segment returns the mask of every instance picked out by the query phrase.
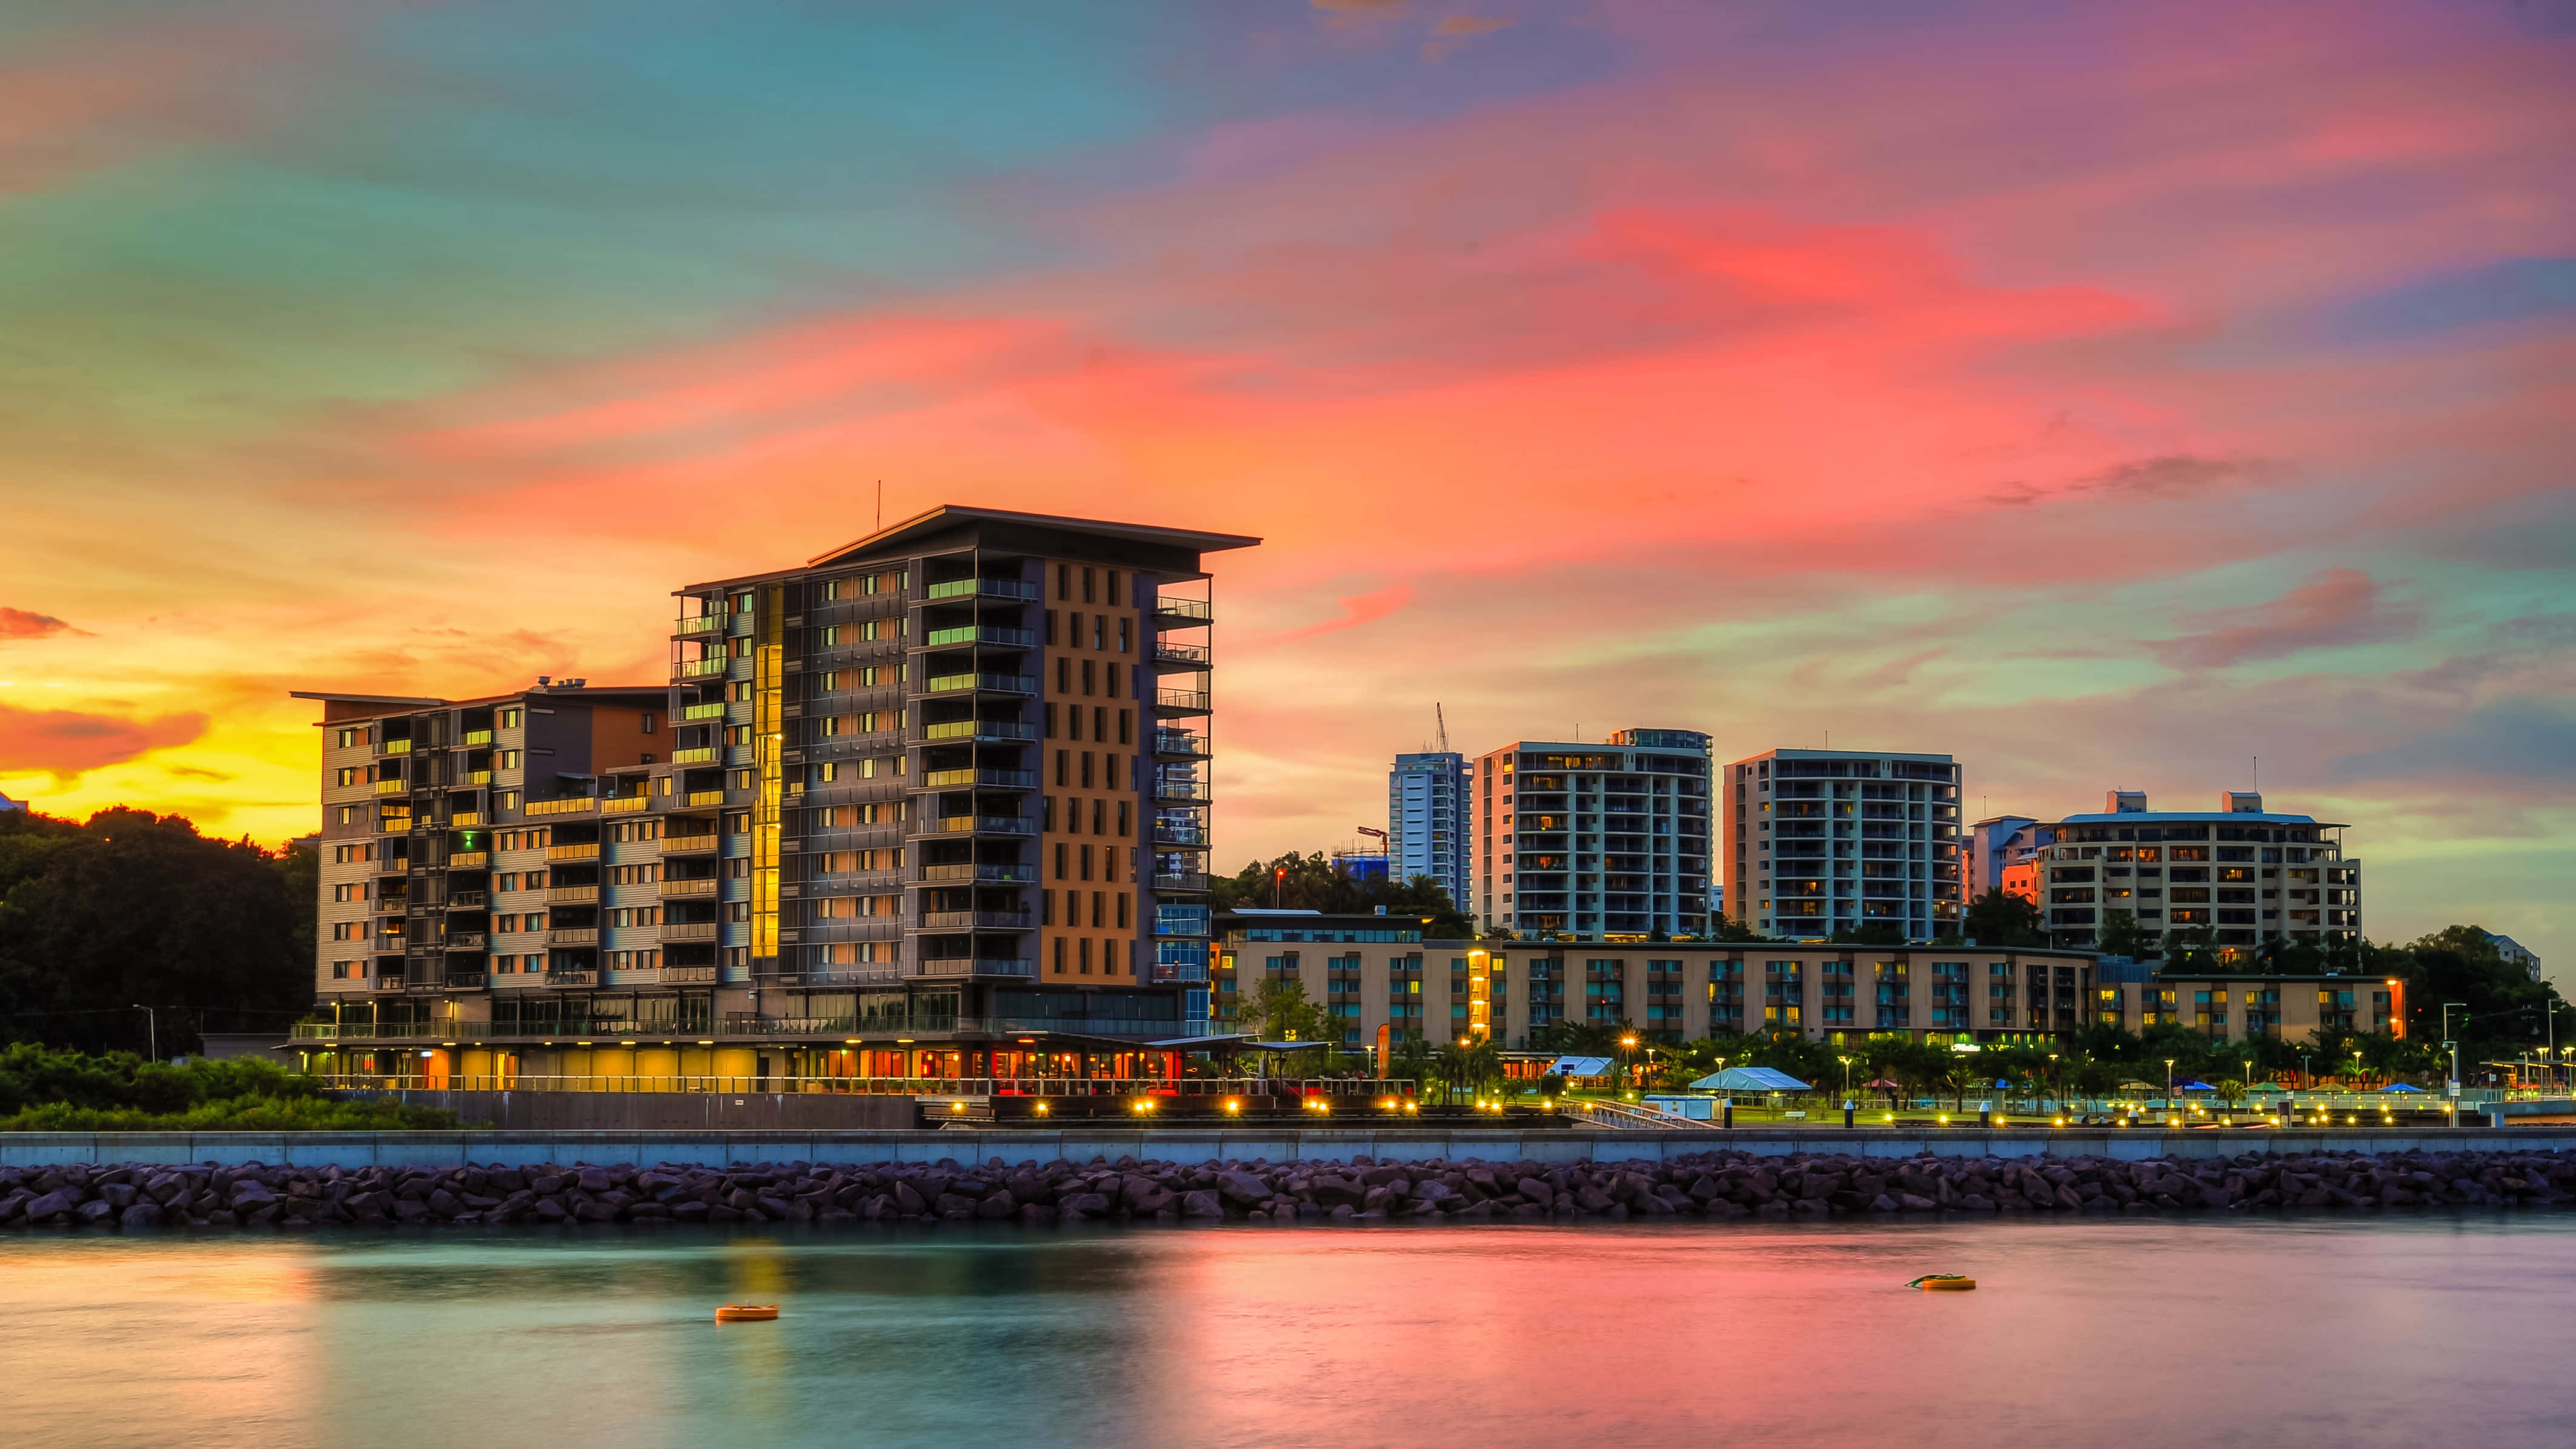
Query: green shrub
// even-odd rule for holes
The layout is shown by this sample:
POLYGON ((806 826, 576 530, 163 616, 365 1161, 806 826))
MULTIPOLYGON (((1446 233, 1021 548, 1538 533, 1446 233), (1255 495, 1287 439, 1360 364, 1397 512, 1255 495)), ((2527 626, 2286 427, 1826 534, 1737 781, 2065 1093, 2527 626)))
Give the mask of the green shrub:
POLYGON ((325 1099, 318 1082, 257 1058, 177 1064, 148 1062, 129 1052, 94 1056, 23 1043, 0 1049, 0 1131, 195 1130, 440 1130, 459 1126, 453 1111, 388 1102, 325 1099))

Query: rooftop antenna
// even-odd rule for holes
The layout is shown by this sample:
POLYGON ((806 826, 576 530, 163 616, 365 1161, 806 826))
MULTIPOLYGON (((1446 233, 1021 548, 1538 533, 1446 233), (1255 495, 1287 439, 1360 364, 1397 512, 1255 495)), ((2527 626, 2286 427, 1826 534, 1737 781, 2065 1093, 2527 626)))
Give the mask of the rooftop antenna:
POLYGON ((875 522, 874 531, 882 531, 883 484, 880 478, 875 485, 876 492, 875 505, 875 522))
POLYGON ((1437 723, 1437 751, 1444 754, 1451 751, 1445 725, 1445 714, 1440 703, 1435 702, 1435 719, 1437 723))
POLYGON ((2256 793, 2260 792, 2259 779, 2259 755, 2254 755, 2252 759, 2253 767, 2253 788, 2256 793))

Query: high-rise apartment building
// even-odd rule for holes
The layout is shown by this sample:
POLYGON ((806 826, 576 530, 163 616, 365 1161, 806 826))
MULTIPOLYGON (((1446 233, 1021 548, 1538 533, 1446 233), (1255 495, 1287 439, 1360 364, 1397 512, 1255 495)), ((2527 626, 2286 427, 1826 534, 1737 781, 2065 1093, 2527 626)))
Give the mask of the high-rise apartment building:
POLYGON ((2104 813, 2068 816, 2042 827, 2051 837, 2034 851, 2041 907, 2053 943, 2074 948, 2094 946, 2114 913, 2127 912, 2153 944, 2168 930, 2214 930, 2220 947, 2249 947, 2277 936, 2331 947, 2356 943, 2361 933, 2360 860, 2344 856, 2340 824, 2316 821, 2312 816, 2268 813, 2259 793, 2227 791, 2211 811, 2150 811, 2144 791, 2109 791, 2104 813))
POLYGON ((786 569, 682 588, 667 689, 554 687, 472 702, 314 694, 325 706, 323 934, 318 982, 336 1042, 432 1036, 468 1055, 442 1065, 463 1075, 1007 1076, 1049 1057, 1203 1031, 1207 1006, 1212 606, 1200 557, 1256 538, 943 506, 786 569), (672 1056, 636 1055, 643 1037, 672 1056))
POLYGON ((1463 754, 1444 751, 1397 754, 1389 779, 1388 865, 1390 877, 1402 882, 1424 875, 1437 881, 1462 912, 1468 908, 1470 845, 1473 818, 1472 771, 1463 754))
POLYGON ((1705 928, 1709 864, 1709 736, 1687 730, 1630 729, 1598 744, 1522 741, 1480 755, 1473 764, 1475 912, 1484 926, 1526 937, 1561 935, 1579 939, 1638 940, 1699 933, 1705 928))
POLYGON ((1960 839, 1961 767, 1947 754, 1778 749, 1728 765, 1722 789, 1720 840, 1728 891, 1737 917, 1759 931, 1789 939, 1817 939, 1873 927, 1892 928, 1908 941, 1927 941, 1954 931, 1965 901, 1960 839))

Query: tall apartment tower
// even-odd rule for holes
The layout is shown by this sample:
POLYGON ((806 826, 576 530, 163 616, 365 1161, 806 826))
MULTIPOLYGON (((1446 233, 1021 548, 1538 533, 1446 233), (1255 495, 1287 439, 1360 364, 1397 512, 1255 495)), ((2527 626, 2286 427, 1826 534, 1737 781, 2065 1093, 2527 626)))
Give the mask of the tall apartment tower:
POLYGON ((1927 941, 1953 930, 1966 902, 1960 836, 1961 768, 1950 755, 1777 749, 1732 763, 1722 786, 1720 840, 1729 897, 1737 918, 1766 933, 1793 939, 1826 938, 1840 931, 1891 926, 1909 941, 1927 941))
POLYGON ((1471 787, 1474 772, 1460 752, 1398 753, 1389 776, 1388 875, 1400 882, 1427 875, 1439 883, 1462 912, 1469 901, 1469 866, 1473 811, 1471 787))
POLYGON ((1487 928, 1502 927, 1522 936, 1561 935, 1582 939, 1638 940, 1698 933, 1705 927, 1709 872, 1710 740, 1704 733, 1630 728, 1599 744, 1521 741, 1481 755, 1473 762, 1475 913, 1487 928))
POLYGON ((317 973, 328 1020, 306 1034, 347 1047, 340 1070, 381 1070, 362 1044, 434 1035, 460 1050, 455 1072, 542 1075, 1007 1075, 1046 1055, 1203 1032, 1207 1005, 1212 603, 1202 555, 1259 543, 1245 537, 951 506, 929 510, 791 568, 681 588, 668 685, 594 690, 577 681, 473 701, 311 694, 324 702, 324 884, 317 973))

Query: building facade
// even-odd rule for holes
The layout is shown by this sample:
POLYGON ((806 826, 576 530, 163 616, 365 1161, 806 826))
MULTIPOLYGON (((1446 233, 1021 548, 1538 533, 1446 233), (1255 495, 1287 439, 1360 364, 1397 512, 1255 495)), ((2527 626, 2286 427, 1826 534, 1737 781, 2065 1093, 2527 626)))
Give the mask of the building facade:
POLYGON ((1709 873, 1709 736, 1689 731, 1631 728, 1598 745, 1521 741, 1481 755, 1473 763, 1475 912, 1482 925, 1524 936, 1559 935, 1585 939, 1636 940, 1703 932, 1709 873))
POLYGON ((1658 1042, 1791 1031, 1828 1043, 1894 1034, 1917 1040, 1984 1043, 2033 1041, 2076 1032, 2103 1011, 2090 953, 2037 949, 1831 947, 1780 943, 1614 943, 1424 940, 1423 920, 1245 909, 1222 918, 1215 973, 1228 997, 1251 993, 1263 979, 1293 979, 1337 1021, 1344 1046, 1374 1045, 1379 1030, 1429 1041, 1490 1040, 1514 1050, 1529 1047, 1533 1034, 1568 1022, 1631 1028, 1658 1042))
MULTIPOLYGON (((2271 976, 2121 973, 2139 978, 2098 985, 2097 1016, 2137 1032, 2161 1025, 2178 1025, 2226 1042, 2265 1038, 2296 1042, 2314 1039, 2320 1032, 2405 1034, 2406 1004, 2402 980, 2315 974, 2271 976)), ((2320 1060, 2314 1069, 2330 1073, 2338 1064, 2320 1060)))
POLYGON ((1961 768, 1949 755, 1778 749, 1729 764, 1720 788, 1723 874, 1738 920, 1769 935, 1814 940, 1871 927, 1890 927, 1912 942, 1955 932, 1966 898, 1960 833, 1961 768))
POLYGON ((1152 1043, 1205 1031, 1213 609, 1202 554, 1256 544, 1252 538, 943 506, 789 569, 682 588, 669 685, 637 690, 549 686, 505 698, 459 702, 307 693, 325 705, 323 932, 317 962, 318 1020, 297 1033, 355 1072, 407 1066, 416 1042, 435 1071, 472 1077, 1016 1075, 1154 1069, 1152 1043))
POLYGON ((1395 755, 1388 786, 1388 851, 1390 875, 1401 882, 1425 875, 1436 881, 1462 911, 1468 909, 1473 821, 1472 768, 1458 752, 1420 752, 1395 755))
POLYGON ((2258 793, 2223 791, 2217 810, 2151 812, 2144 792, 2112 791, 2104 813, 2070 816, 2046 826, 2053 838, 2034 852, 2047 928, 2055 945, 2079 949, 2097 944, 2114 915, 2126 911, 2153 944, 2169 930, 2212 930, 2221 948, 2249 947, 2274 938, 2303 940, 2328 948, 2357 944, 2362 930, 2360 860, 2344 856, 2340 825, 2308 816, 2267 813, 2258 793))
POLYGON ((2044 827, 2033 818, 2007 814, 1980 819, 1971 826, 1964 844, 1969 881, 1967 896, 1972 901, 1980 895, 2006 889, 2005 872, 2014 865, 2028 863, 2042 839, 2044 827))

